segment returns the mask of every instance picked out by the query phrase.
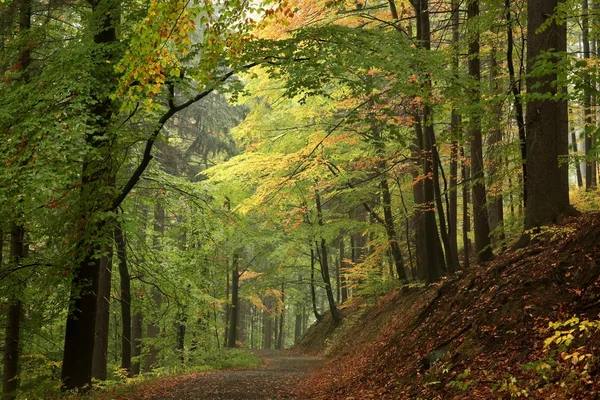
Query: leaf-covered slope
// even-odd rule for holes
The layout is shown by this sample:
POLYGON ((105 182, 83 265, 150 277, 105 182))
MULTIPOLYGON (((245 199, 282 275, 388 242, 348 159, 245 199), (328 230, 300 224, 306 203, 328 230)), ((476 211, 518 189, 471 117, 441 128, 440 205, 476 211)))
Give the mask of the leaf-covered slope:
POLYGON ((341 328, 332 329, 327 318, 307 333, 299 348, 312 353, 327 353, 334 358, 299 388, 301 397, 315 399, 436 399, 485 399, 529 397, 542 399, 555 398, 592 399, 599 395, 600 383, 597 375, 600 370, 600 335, 597 329, 581 330, 582 324, 572 319, 571 325, 550 329, 549 322, 570 320, 574 315, 583 320, 598 321, 600 309, 600 214, 590 214, 568 220, 561 225, 550 229, 525 249, 506 253, 487 265, 464 272, 459 276, 425 288, 405 288, 378 301, 375 305, 355 304, 347 309, 348 316, 341 328), (563 339, 574 336, 568 347, 556 340, 544 347, 544 341, 558 331, 563 339))

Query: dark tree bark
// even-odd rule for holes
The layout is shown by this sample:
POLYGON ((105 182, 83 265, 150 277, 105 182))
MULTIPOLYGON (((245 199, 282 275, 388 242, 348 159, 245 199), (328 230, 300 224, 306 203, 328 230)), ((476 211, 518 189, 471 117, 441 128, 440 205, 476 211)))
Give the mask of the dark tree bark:
MULTIPOLYGON (((9 400, 16 399, 16 392, 19 386, 19 359, 21 343, 20 342, 20 330, 22 310, 22 300, 17 296, 11 296, 8 306, 4 340, 3 363, 3 398, 9 400)), ((15 267, 21 265, 22 261, 25 257, 26 249, 24 242, 24 228, 20 223, 11 222, 11 237, 10 258, 15 267)), ((20 287, 19 278, 16 277, 15 287, 20 287)))
POLYGON ((122 331, 121 338, 122 342, 121 361, 121 368, 127 371, 128 376, 133 376, 132 372, 132 343, 133 345, 132 334, 131 307, 131 279, 128 271, 126 245, 120 222, 116 224, 114 235, 119 266, 121 305, 122 331))
MULTIPOLYGON (((569 201, 568 165, 562 157, 568 156, 568 116, 567 103, 564 99, 565 87, 556 84, 558 73, 554 72, 541 76, 528 75, 527 84, 528 94, 551 94, 552 99, 532 99, 527 105, 527 125, 528 129, 527 140, 527 201, 525 211, 525 230, 556 222, 563 216, 573 213, 569 201)), ((540 55, 550 50, 562 52, 566 51, 566 27, 564 23, 557 25, 553 19, 550 26, 539 33, 539 28, 554 14, 555 8, 563 1, 555 0, 528 0, 527 59, 528 72, 532 72, 540 55)), ((557 66, 559 60, 556 56, 549 60, 557 66)))
POLYGON ((92 377, 99 380, 106 380, 108 375, 107 367, 108 357, 109 326, 110 318, 110 303, 112 276, 112 244, 107 249, 108 254, 101 259, 99 277, 97 300, 96 323, 96 331, 93 356, 92 377))
MULTIPOLYGON (((311 270, 310 285, 312 305, 314 315, 318 322, 320 320, 324 317, 318 312, 316 300, 316 290, 314 282, 315 282, 315 256, 313 247, 311 246, 310 253, 311 251, 311 270)), ((266 347, 269 348, 271 347, 266 347)))
MULTIPOLYGON (((504 220, 503 197, 503 175, 500 170, 503 164, 503 158, 501 152, 501 147, 503 138, 502 123, 502 104, 498 102, 492 105, 490 116, 490 134, 488 144, 490 156, 489 171, 489 175, 490 188, 494 184, 497 188, 490 197, 488 209, 489 226, 492 233, 492 239, 498 242, 502 248, 505 248, 504 220)), ((496 50, 494 46, 490 53, 490 64, 489 73, 491 92, 497 97, 502 94, 498 81, 499 67, 496 58, 496 50)))
MULTIPOLYGON (((483 145, 481 127, 481 117, 478 112, 474 112, 470 117, 469 130, 470 137, 471 155, 473 206, 473 210, 475 241, 475 251, 477 263, 488 261, 493 258, 493 253, 491 247, 485 184, 483 168, 483 145)), ((472 104, 478 104, 480 101, 480 84, 481 78, 479 52, 480 48, 479 41, 479 34, 476 27, 470 34, 469 47, 469 74, 473 81, 473 88, 470 89, 470 97, 472 104)), ((470 22, 479 17, 479 4, 478 0, 470 0, 467 9, 467 17, 470 22)))
POLYGON ((470 180, 470 169, 466 161, 464 146, 460 146, 461 166, 462 190, 463 208, 462 212, 463 216, 463 249, 464 259, 463 263, 465 268, 469 268, 470 264, 470 254, 471 242, 468 234, 470 231, 470 227, 469 200, 470 198, 468 181, 470 180))
MULTIPOLYGON (((330 311, 334 323, 341 321, 341 317, 338 311, 333 294, 329 270, 327 246, 326 240, 322 237, 320 239, 316 244, 318 258, 321 266, 321 275, 323 279, 330 311)), ((315 193, 315 198, 317 213, 318 223, 320 227, 324 226, 320 194, 316 188, 315 193)))
POLYGON ((281 304, 282 306, 279 321, 279 328, 277 340, 277 349, 281 350, 284 349, 284 342, 285 334, 284 330, 285 324, 285 285, 286 284, 282 283, 281 288, 281 304))
POLYGON ((229 316, 229 329, 228 334, 227 347, 232 348, 236 347, 237 328, 239 313, 239 277, 240 279, 239 270, 239 261, 240 255, 238 251, 235 251, 233 255, 231 275, 231 304, 229 316))
POLYGON ((522 193, 523 203, 527 204, 527 168, 526 161, 527 157, 526 136, 526 132, 523 103, 521 96, 521 76, 517 80, 516 76, 513 58, 514 45, 513 28, 513 23, 511 11, 511 0, 505 0, 506 17, 507 25, 507 63, 511 88, 513 95, 513 104, 515 111, 515 119, 517 124, 521 156, 522 171, 523 191, 522 193))
MULTIPOLYGON (((452 140, 450 150, 449 189, 448 226, 450 247, 454 255, 458 258, 458 239, 457 235, 458 221, 458 156, 459 138, 463 136, 460 131, 460 115, 454 106, 451 112, 451 118, 450 127, 452 135, 452 140)), ((452 42, 454 46, 458 46, 460 38, 459 23, 459 15, 460 9, 458 0, 452 0, 452 30, 453 34, 452 42)), ((453 57, 453 67, 454 75, 458 78, 459 59, 458 48, 457 48, 453 57)), ((457 268, 460 268, 460 264, 457 264, 457 268)))
MULTIPOLYGON (((425 103, 421 106, 420 115, 417 117, 415 127, 420 138, 419 142, 421 151, 422 173, 426 177, 423 181, 423 213, 424 237, 427 273, 426 282, 431 283, 438 281, 441 276, 441 270, 445 268, 443 256, 440 260, 440 243, 438 235, 435 211, 435 192, 433 178, 434 174, 433 141, 435 137, 432 110, 429 104, 425 103)), ((431 50, 430 14, 428 0, 412 0, 417 20, 417 46, 425 50, 431 50)), ((430 88, 431 82, 428 74, 424 75, 424 88, 430 88)))
MULTIPOLYGON (((110 203, 110 196, 106 196, 113 180, 113 169, 110 159, 110 149, 111 121, 113 117, 113 105, 107 94, 111 92, 105 88, 114 86, 115 82, 113 65, 105 61, 115 57, 110 54, 103 54, 102 60, 96 59, 96 68, 92 73, 102 91, 96 99, 97 103, 92 106, 92 112, 96 117, 96 123, 92 132, 86 135, 86 143, 103 157, 87 157, 83 163, 80 198, 82 224, 78 228, 82 240, 78 245, 78 254, 84 254, 82 259, 78 260, 72 274, 73 278, 66 327, 61 377, 64 390, 80 389, 87 390, 91 387, 93 351, 94 348, 98 282, 102 256, 113 230, 106 228, 106 221, 94 221, 98 215, 113 209, 110 203), (91 245, 84 242, 91 237, 99 237, 91 245)), ((99 47, 109 46, 117 42, 116 29, 119 16, 119 0, 89 0, 98 29, 94 34, 94 43, 99 47)))
MULTIPOLYGON (((593 167, 593 163, 591 159, 594 156, 593 151, 593 136, 595 129, 592 117, 592 82, 589 72, 584 71, 584 99, 583 99, 585 147, 586 160, 585 167, 585 187, 587 192, 596 186, 596 172, 593 167)), ((589 22, 589 7, 588 0, 582 0, 582 34, 583 58, 589 61, 590 57, 589 22)))
POLYGON ((390 247, 390 250, 398 278, 402 281, 409 281, 405 271, 404 258, 400 249, 399 238, 396 230, 392 211, 391 196, 387 179, 381 179, 380 186, 382 190, 383 207, 384 215, 384 224, 387 234, 390 247))
MULTIPOLYGON (((20 382, 19 377, 19 357, 21 349, 21 319, 23 311, 23 305, 20 296, 22 285, 19 278, 15 273, 14 280, 14 292, 8 297, 8 306, 4 340, 3 359, 3 398, 7 400, 16 399, 20 382)), ((12 210, 16 220, 11 222, 11 236, 10 259, 15 268, 22 264, 22 260, 26 257, 27 248, 24 242, 25 230, 23 224, 20 220, 22 216, 22 208, 21 201, 17 201, 18 210, 12 210)), ((19 10, 19 33, 26 33, 31 29, 32 9, 32 0, 18 0, 16 4, 19 10)), ((31 54, 29 45, 25 44, 19 55, 19 62, 24 81, 28 81, 28 74, 27 69, 31 62, 31 54)), ((2 250, 0 249, 0 269, 2 266, 2 250)), ((3 245, 4 240, 0 239, 0 247, 3 245)), ((4 234, 0 231, 0 236, 4 234)))
MULTIPOLYGON (((160 336, 160 327, 157 321, 152 318, 147 325, 146 331, 147 337, 151 341, 148 347, 148 352, 144 364, 144 371, 149 372, 155 367, 158 361, 158 356, 159 350, 152 341, 160 336)), ((162 205, 158 201, 155 206, 154 215, 154 224, 153 228, 154 232, 153 239, 153 246, 156 250, 160 250, 162 247, 162 242, 165 232, 165 211, 162 205)), ((162 303, 162 298, 161 294, 155 286, 151 290, 152 301, 154 304, 155 310, 160 310, 162 303)))

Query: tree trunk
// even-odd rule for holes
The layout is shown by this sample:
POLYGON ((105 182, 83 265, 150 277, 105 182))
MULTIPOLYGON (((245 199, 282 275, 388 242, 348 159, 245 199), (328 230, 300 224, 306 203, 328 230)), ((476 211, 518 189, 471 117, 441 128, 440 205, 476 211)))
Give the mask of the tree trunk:
POLYGON ((316 300, 316 291, 314 283, 315 281, 315 257, 314 250, 311 245, 311 271, 310 284, 311 296, 313 312, 318 322, 320 320, 324 317, 318 312, 316 300))
MULTIPOLYGON (((423 176, 427 177, 423 181, 423 213, 425 253, 427 260, 427 275, 426 280, 428 284, 438 281, 441 276, 441 269, 443 269, 444 259, 439 258, 439 242, 435 212, 435 194, 433 178, 434 174, 433 149, 432 139, 435 137, 432 110, 429 104, 425 103, 421 106, 420 115, 417 119, 415 126, 421 138, 419 142, 421 151, 423 176)), ((431 39, 429 9, 428 0, 415 0, 414 3, 417 21, 417 33, 418 47, 429 51, 431 47, 431 39)), ((431 88, 431 81, 426 74, 423 84, 425 88, 431 88)))
MULTIPOLYGON (((585 167, 585 187, 587 192, 595 186, 595 178, 596 172, 593 166, 592 159, 593 155, 593 133, 595 129, 592 118, 592 107, 591 98, 592 84, 589 72, 583 70, 584 78, 584 99, 583 99, 585 147, 586 160, 585 167)), ((584 59, 589 63, 590 57, 589 24, 589 7, 588 0, 582 0, 582 33, 583 55, 584 59)))
POLYGON ((514 43, 513 32, 513 23, 511 11, 511 0, 505 0, 505 4, 507 25, 507 63, 511 88, 513 95, 513 104, 515 111, 515 118, 518 129, 519 142, 521 153, 522 174, 521 178, 523 182, 523 189, 522 193, 523 203, 527 204, 527 168, 526 161, 527 157, 526 134, 526 130, 524 116, 523 104, 521 96, 521 76, 517 81, 513 58, 514 43))
POLYGON ((97 298, 96 325, 96 331, 93 355, 92 378, 100 380, 106 380, 108 375, 107 367, 108 359, 108 346, 109 334, 111 285, 112 283, 112 244, 107 248, 108 254, 101 259, 99 277, 97 298))
MULTIPOLYGON (((156 312, 154 316, 149 322, 146 330, 148 339, 150 339, 150 343, 148 349, 148 353, 145 360, 144 369, 146 372, 150 372, 156 365, 158 361, 158 356, 159 350, 154 342, 160 334, 160 327, 157 320, 162 303, 162 298, 161 294, 155 286, 151 290, 152 300, 156 312)), ((158 251, 162 250, 162 242, 165 232, 165 211, 162 205, 158 201, 155 206, 154 215, 154 228, 153 245, 154 249, 158 251)))
MULTIPOLYGON (((577 183, 579 188, 583 187, 583 178, 580 165, 580 162, 578 158, 575 158, 575 164, 574 162, 576 173, 577 179, 577 183)), ((578 154, 578 146, 577 139, 575 131, 575 129, 572 125, 571 130, 571 138, 573 155, 577 156, 578 154)))
MULTIPOLYGON (((91 387, 93 351, 94 348, 98 282, 102 256, 112 232, 106 225, 106 221, 96 218, 113 207, 107 199, 113 194, 110 188, 113 179, 113 168, 104 157, 86 157, 83 165, 81 179, 80 205, 81 223, 78 234, 81 239, 78 245, 78 254, 83 254, 73 271, 73 276, 66 327, 61 377, 64 390, 80 389, 87 390, 91 387), (94 237, 98 238, 88 245, 86 241, 94 237)), ((102 88, 97 94, 95 104, 91 106, 97 124, 85 139, 90 148, 104 155, 110 153, 113 106, 108 94, 115 81, 113 65, 109 61, 115 57, 114 50, 108 50, 105 56, 92 73, 97 82, 97 86, 102 88)), ((112 0, 90 1, 96 27, 101 27, 94 35, 94 43, 97 47, 114 49, 113 45, 117 42, 116 27, 119 17, 119 2, 112 0)))
MULTIPOLYGON (((556 98, 566 93, 564 86, 556 85, 557 73, 553 72, 542 76, 528 74, 527 85, 528 94, 551 94, 550 99, 533 98, 527 105, 527 152, 536 156, 527 158, 527 201, 525 211, 525 230, 558 221, 562 217, 572 212, 569 201, 568 166, 561 158, 568 156, 568 118, 567 101, 556 98)), ((561 52, 566 52, 566 27, 564 23, 557 25, 554 19, 546 29, 538 33, 539 28, 553 15, 556 7, 564 1, 556 0, 528 0, 528 10, 527 15, 528 23, 527 36, 528 72, 531 73, 539 56, 550 50, 561 52)), ((560 61, 557 56, 549 60, 556 65, 560 61)))
MULTIPOLYGON (((341 321, 341 317, 336 306, 332 290, 329 269, 327 247, 326 241, 322 236, 319 243, 317 243, 317 254, 319 257, 321 268, 321 273, 325 287, 329 307, 334 323, 341 321)), ((320 194, 318 190, 315 190, 315 199, 319 226, 322 227, 324 226, 320 194)))
POLYGON ((277 340, 277 349, 281 350, 284 349, 284 342, 285 334, 284 330, 285 324, 285 287, 283 282, 281 288, 281 310, 279 322, 279 334, 277 340))
MULTIPOLYGON (((488 261, 493 258, 493 253, 491 248, 490 231, 486 201, 486 193, 483 166, 483 148, 481 126, 481 115, 476 110, 470 117, 469 130, 470 137, 471 155, 473 206, 473 210, 475 241, 475 251, 477 263, 488 261)), ((479 34, 475 26, 469 42, 469 74, 474 82, 474 86, 470 91, 471 104, 477 104, 481 101, 480 94, 480 82, 481 78, 479 52, 480 48, 479 41, 479 34)), ((470 0, 467 9, 467 19, 471 21, 478 18, 479 14, 479 0, 470 0)))
POLYGON ((132 376, 138 375, 140 372, 140 362, 139 358, 142 352, 142 341, 143 319, 143 315, 139 310, 133 315, 132 330, 132 341, 133 345, 132 352, 132 358, 136 358, 136 361, 133 361, 131 371, 132 376))
POLYGON ((469 200, 470 198, 468 181, 470 180, 470 171, 466 159, 464 148, 464 146, 460 146, 461 166, 462 191, 463 209, 463 235, 463 247, 464 259, 463 263, 465 268, 469 268, 470 264, 470 252, 471 242, 469 236, 470 229, 469 200))
POLYGON ((236 347, 237 328, 239 316, 239 279, 240 277, 238 269, 240 255, 238 251, 236 250, 233 255, 231 277, 231 306, 229 316, 229 334, 228 336, 227 347, 232 348, 236 347))
MULTIPOLYGON (((499 101, 492 105, 492 109, 490 115, 490 134, 488 144, 490 156, 489 179, 490 187, 493 194, 490 200, 488 210, 489 226, 492 233, 492 238, 503 248, 505 248, 504 220, 503 197, 503 175, 501 171, 503 160, 501 149, 503 137, 502 124, 502 105, 499 101)), ((497 98, 502 95, 498 79, 499 68, 496 58, 496 50, 493 46, 490 55, 490 68, 489 68, 491 92, 497 98)))
POLYGON ((127 372, 128 376, 133 376, 132 365, 132 343, 133 345, 132 334, 131 307, 131 280, 128 269, 127 260, 126 245, 124 235, 122 229, 121 224, 117 223, 114 234, 115 242, 119 264, 120 288, 121 302, 122 333, 121 338, 122 342, 121 357, 121 368, 127 372))
MULTIPOLYGON (((459 143, 458 139, 462 136, 460 132, 460 117, 455 107, 453 107, 451 113, 451 118, 450 127, 452 135, 452 141, 450 149, 449 190, 449 199, 448 218, 449 240, 452 253, 458 258, 458 239, 457 234, 458 222, 458 188, 457 184, 458 170, 458 149, 459 143)), ((452 42, 454 46, 458 46, 460 38, 459 23, 459 15, 460 9, 458 0, 452 0, 452 27, 453 37, 452 42)), ((454 74, 458 80, 459 57, 457 47, 453 59, 453 66, 454 74)), ((460 268, 459 263, 456 268, 460 268)))
POLYGON ((405 271, 404 260, 400 247, 399 240, 395 227, 392 211, 391 196, 387 179, 382 179, 380 185, 382 192, 384 216, 384 220, 392 257, 398 278, 402 281, 409 281, 405 271))
MULTIPOLYGON (((16 399, 16 392, 19 386, 19 373, 20 337, 20 330, 22 310, 22 302, 19 297, 12 295, 9 301, 4 340, 3 363, 3 398, 9 400, 16 399)), ((26 248, 24 242, 24 228, 20 223, 11 222, 11 237, 10 258, 14 267, 20 266, 25 256, 26 248)), ((20 287, 19 278, 17 277, 15 287, 20 287)))

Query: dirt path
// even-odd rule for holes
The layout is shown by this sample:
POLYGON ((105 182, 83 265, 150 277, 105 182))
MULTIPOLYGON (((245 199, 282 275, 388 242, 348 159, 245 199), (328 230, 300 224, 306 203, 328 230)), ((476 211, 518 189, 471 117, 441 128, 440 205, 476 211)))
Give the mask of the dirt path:
POLYGON ((158 391, 149 396, 140 397, 140 399, 156 400, 171 399, 224 400, 280 400, 297 399, 291 393, 291 389, 310 372, 322 363, 322 359, 301 355, 286 351, 264 350, 258 350, 254 352, 265 361, 265 365, 254 369, 222 371, 193 376, 185 377, 179 381, 179 385, 170 388, 163 393, 158 391))

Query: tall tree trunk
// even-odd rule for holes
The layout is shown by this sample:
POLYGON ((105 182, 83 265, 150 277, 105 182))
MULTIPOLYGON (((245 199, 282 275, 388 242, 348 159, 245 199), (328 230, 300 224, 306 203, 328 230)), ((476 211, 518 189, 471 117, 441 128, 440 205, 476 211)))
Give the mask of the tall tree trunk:
POLYGON ((281 350, 284 349, 284 342, 285 334, 284 330, 285 324, 285 285, 286 284, 282 283, 281 288, 281 310, 279 322, 279 329, 277 341, 277 349, 281 350))
POLYGON ((469 237, 470 227, 469 201, 470 197, 469 190, 470 170, 466 160, 464 146, 460 146, 461 166, 462 192, 463 208, 462 212, 463 216, 463 229, 462 233, 463 239, 463 247, 464 259, 463 263, 465 268, 469 268, 470 264, 470 254, 471 242, 469 237))
MULTIPOLYGON (((20 297, 22 285, 19 276, 14 274, 15 288, 9 297, 4 339, 3 360, 3 398, 7 400, 17 399, 17 391, 19 387, 19 359, 21 347, 21 318, 23 310, 23 305, 20 297)), ((26 256, 26 246, 24 242, 25 231, 22 221, 22 206, 21 201, 17 201, 18 209, 13 211, 13 220, 10 227, 11 233, 10 261, 14 267, 19 267, 26 256)), ((31 29, 32 0, 18 0, 17 5, 19 12, 19 31, 22 35, 31 29)), ((32 61, 28 43, 20 52, 19 59, 20 67, 23 72, 23 80, 28 81, 28 74, 27 69, 32 61)), ((2 258, 0 254, 0 268, 2 268, 2 258)), ((3 240, 0 240, 0 248, 3 244, 3 240)), ((0 236, 4 234, 0 231, 0 236)))
POLYGON ((112 244, 107 248, 108 254, 101 258, 97 298, 96 325, 96 331, 93 355, 92 378, 100 380, 106 380, 108 375, 107 367, 108 359, 109 326, 110 318, 110 304, 112 277, 112 244))
MULTIPOLYGON (((429 104, 425 103, 421 106, 420 115, 417 119, 415 126, 421 137, 420 142, 421 146, 422 167, 423 175, 426 177, 423 182, 424 218, 423 216, 425 239, 425 252, 427 259, 427 276, 426 281, 430 283, 438 281, 441 276, 441 269, 443 269, 444 259, 439 258, 439 249, 440 243, 438 235, 435 212, 435 192, 433 179, 434 173, 433 150, 433 140, 435 136, 432 110, 429 104)), ((428 0, 414 0, 413 4, 415 8, 417 23, 417 45, 424 50, 430 50, 431 46, 430 17, 428 0)), ((425 74, 423 86, 428 89, 431 87, 431 80, 425 74)))
MULTIPOLYGON (((331 281, 330 277, 328 259, 327 244, 325 239, 322 236, 317 244, 317 254, 319 257, 321 268, 321 275, 323 279, 330 311, 334 323, 341 321, 341 317, 337 309, 335 302, 331 285, 331 281)), ((323 228, 324 224, 320 194, 317 188, 315 191, 315 199, 319 226, 323 228)))
POLYGON ((315 256, 313 247, 311 246, 310 253, 311 251, 311 270, 310 285, 312 305, 314 315, 318 322, 320 320, 324 317, 318 312, 316 298, 316 290, 314 282, 315 282, 315 256))
MULTIPOLYGON (((3 398, 9 400, 16 399, 16 392, 19 386, 19 359, 21 343, 20 342, 20 330, 22 310, 22 302, 19 297, 12 295, 9 301, 4 340, 3 363, 3 398)), ((11 236, 10 259, 14 267, 21 265, 22 261, 25 257, 26 248, 24 242, 24 229, 21 223, 11 222, 11 236)), ((20 287, 19 278, 15 277, 16 282, 15 287, 20 287)))
POLYGON ((239 304, 240 306, 239 297, 239 263, 240 253, 236 250, 233 255, 231 277, 231 306, 229 316, 229 327, 227 347, 232 348, 236 347, 237 328, 239 317, 239 304))
MULTIPOLYGON (((575 161, 575 167, 577 179, 577 183, 579 188, 583 187, 583 178, 581 170, 580 162, 578 158, 576 158, 575 161)), ((578 154, 578 144, 575 129, 572 125, 571 130, 571 142, 573 155, 577 156, 578 154)))
MULTIPOLYGON (((591 101, 592 85, 591 77, 589 72, 584 71, 584 99, 583 99, 585 147, 586 160, 585 167, 585 187, 587 191, 595 186, 595 178, 596 172, 593 166, 592 160, 593 154, 593 136, 595 129, 592 118, 592 105, 591 101)), ((589 7, 588 0, 582 0, 582 35, 583 57, 589 64, 590 60, 589 20, 589 7)))
MULTIPOLYGON (((451 118, 450 127, 452 136, 452 140, 450 149, 449 190, 449 199, 448 218, 449 240, 452 253, 458 258, 458 239, 457 235, 458 221, 458 191, 457 180, 458 174, 458 156, 459 138, 463 136, 460 132, 460 115, 454 106, 451 112, 451 118)), ((453 37, 452 42, 456 49, 453 58, 453 69, 456 79, 458 79, 459 58, 458 47, 460 38, 459 23, 460 19, 459 17, 460 9, 458 0, 452 0, 452 27, 453 37)), ((456 268, 460 268, 459 263, 456 268)))
POLYGON ((110 152, 113 111, 113 105, 108 95, 115 82, 113 63, 107 62, 115 58, 116 28, 119 17, 120 2, 115 0, 89 0, 97 29, 94 33, 93 41, 96 46, 103 49, 103 56, 95 59, 96 67, 92 74, 101 90, 96 93, 96 103, 90 107, 97 120, 92 132, 88 133, 85 140, 90 147, 103 156, 86 157, 82 167, 80 201, 80 213, 83 223, 78 227, 81 240, 78 245, 78 254, 84 254, 74 269, 66 327, 61 377, 64 390, 81 389, 86 390, 91 387, 93 351, 94 348, 98 282, 102 256, 112 232, 104 220, 97 217, 112 209, 110 186, 115 177, 110 157, 110 152), (90 244, 85 241, 93 237, 99 238, 90 244))
MULTIPOLYGON (((481 128, 481 115, 476 111, 470 116, 469 131, 470 137, 472 178, 473 182, 472 188, 473 196, 473 210, 475 242, 476 263, 488 261, 494 256, 491 248, 490 233, 487 211, 486 191, 485 186, 483 166, 483 144, 481 128)), ((481 76, 480 71, 479 46, 479 35, 478 28, 476 27, 471 29, 469 43, 469 74, 473 81, 474 86, 470 91, 470 97, 472 104, 478 104, 480 101, 480 84, 481 76)), ((470 0, 467 9, 467 17, 471 24, 479 15, 479 4, 478 0, 470 0)))
POLYGON ((132 372, 132 349, 133 345, 132 334, 131 307, 131 279, 128 271, 126 245, 124 235, 122 229, 121 224, 117 223, 114 233, 115 242, 119 264, 121 308, 122 330, 121 339, 122 343, 121 356, 121 368, 127 372, 128 376, 133 376, 132 372))
MULTIPOLYGON (((491 154, 490 158, 489 179, 490 188, 496 186, 495 190, 491 189, 493 193, 490 199, 488 210, 489 225, 492 233, 492 239, 497 240, 502 248, 505 248, 504 220, 503 197, 503 175, 501 171, 503 160, 501 149, 503 137, 502 124, 502 104, 495 100, 490 115, 490 134, 488 142, 491 154)), ((499 67, 496 59, 496 50, 493 46, 490 55, 490 62, 489 75, 491 89, 491 93, 498 99, 502 94, 498 80, 499 67)))
POLYGON ((519 142, 521 154, 522 173, 521 178, 523 182, 523 189, 522 193, 523 203, 527 204, 527 168, 526 161, 527 157, 526 132, 523 103, 521 96, 521 77, 516 78, 513 56, 514 47, 513 26, 513 22, 511 10, 511 0, 505 0, 505 4, 507 25, 507 63, 511 88, 513 95, 513 104, 515 111, 515 118, 518 129, 519 142))
POLYGON ((409 281, 405 271, 404 260, 400 247, 399 238, 397 234, 393 217, 391 201, 391 195, 387 179, 381 179, 380 186, 382 190, 384 217, 384 225, 386 229, 392 257, 398 278, 402 281, 409 281))
MULTIPOLYGON (((536 156, 527 158, 527 201, 525 211, 525 230, 558 221, 562 216, 572 213, 569 201, 568 164, 559 158, 568 156, 568 117, 567 102, 559 97, 566 93, 564 86, 556 85, 557 73, 553 72, 542 76, 528 74, 527 85, 528 94, 550 94, 550 99, 534 98, 527 103, 527 152, 536 156)), ((544 31, 538 32, 541 26, 546 23, 554 14, 556 7, 564 2, 557 0, 528 0, 528 10, 527 15, 528 23, 527 36, 528 72, 532 72, 539 56, 548 51, 566 52, 566 26, 564 22, 558 26, 554 18, 544 31)), ((557 65, 559 61, 558 56, 545 61, 557 65)))
MULTIPOLYGON (((162 295, 155 286, 151 290, 152 301, 156 311, 155 315, 149 321, 146 329, 147 337, 150 341, 148 348, 148 353, 145 360, 144 369, 146 372, 150 372, 156 365, 158 361, 158 356, 159 350, 154 342, 160 334, 160 327, 156 319, 158 316, 162 303, 162 295)), ((153 239, 153 248, 158 251, 162 250, 162 242, 165 232, 165 211, 162 205, 158 201, 155 206, 154 215, 154 224, 153 228, 154 232, 153 239)))

